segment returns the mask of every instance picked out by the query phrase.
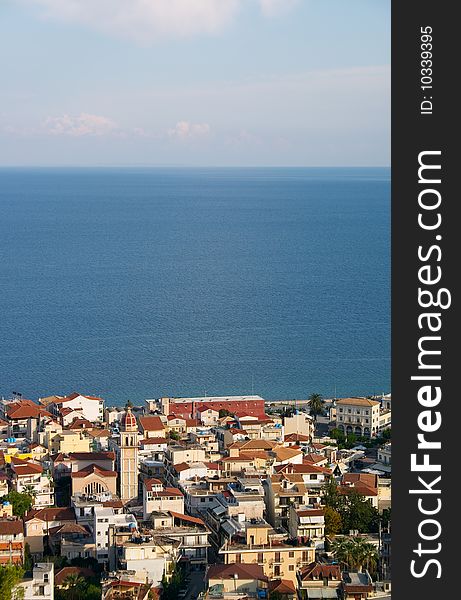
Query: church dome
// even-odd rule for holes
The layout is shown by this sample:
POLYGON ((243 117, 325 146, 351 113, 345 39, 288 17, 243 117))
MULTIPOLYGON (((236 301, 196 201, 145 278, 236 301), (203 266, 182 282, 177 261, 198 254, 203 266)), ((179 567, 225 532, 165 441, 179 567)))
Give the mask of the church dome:
POLYGON ((136 431, 138 430, 136 418, 133 414, 130 406, 126 406, 126 411, 123 417, 122 418, 122 430, 127 431, 136 431))

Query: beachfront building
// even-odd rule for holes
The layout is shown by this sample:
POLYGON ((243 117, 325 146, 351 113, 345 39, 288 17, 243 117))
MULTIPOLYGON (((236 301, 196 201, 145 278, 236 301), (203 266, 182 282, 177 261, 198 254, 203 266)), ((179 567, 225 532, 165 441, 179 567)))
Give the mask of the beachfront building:
POLYGON ((381 406, 380 402, 366 398, 343 398, 336 401, 336 406, 332 408, 330 419, 333 421, 334 426, 346 435, 353 434, 359 437, 375 437, 379 433, 380 423, 380 414, 381 406))
POLYGON ((94 396, 87 396, 77 393, 73 393, 65 397, 57 397, 46 407, 59 419, 64 419, 63 425, 69 424, 73 421, 75 417, 84 417, 91 422, 102 422, 104 418, 104 399, 94 396))
POLYGON ((233 396, 211 397, 179 398, 164 397, 156 402, 155 408, 167 416, 172 415, 189 419, 195 418, 200 409, 206 405, 207 410, 217 411, 219 416, 219 411, 226 411, 231 414, 245 414, 257 416, 264 416, 265 412, 265 403, 264 399, 256 395, 248 396, 233 396))

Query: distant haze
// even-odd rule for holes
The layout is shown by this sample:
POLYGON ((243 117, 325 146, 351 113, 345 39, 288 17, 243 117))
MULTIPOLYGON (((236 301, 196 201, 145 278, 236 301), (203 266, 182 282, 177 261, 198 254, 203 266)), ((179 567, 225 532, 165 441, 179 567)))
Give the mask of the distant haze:
POLYGON ((107 165, 276 166, 388 166, 390 143, 390 0, 193 0, 4 0, 0 7, 0 68, 3 76, 0 97, 0 165, 89 166, 107 165))

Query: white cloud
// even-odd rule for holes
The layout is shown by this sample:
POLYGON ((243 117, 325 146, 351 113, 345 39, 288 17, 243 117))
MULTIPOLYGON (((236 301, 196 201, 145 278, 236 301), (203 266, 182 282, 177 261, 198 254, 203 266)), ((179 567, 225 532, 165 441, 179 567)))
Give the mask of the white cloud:
MULTIPOLYGON (((232 22, 242 8, 247 5, 248 0, 16 0, 24 4, 38 6, 45 17, 83 24, 88 27, 143 43, 148 43, 161 38, 179 38, 202 34, 217 34, 232 22)), ((256 0, 262 13, 265 17, 273 17, 288 11, 300 1, 298 0, 256 0)))
POLYGON ((241 0, 21 0, 25 3, 37 5, 44 9, 45 16, 83 24, 89 27, 145 43, 164 37, 186 37, 198 34, 213 34, 219 32, 232 21, 241 4, 241 0))
POLYGON ((208 135, 210 132, 210 128, 209 124, 205 123, 200 123, 196 124, 185 121, 180 121, 176 123, 174 128, 168 130, 168 136, 174 138, 182 140, 195 137, 202 137, 208 135))
POLYGON ((259 4, 263 15, 270 18, 278 16, 280 14, 285 13, 289 11, 295 7, 295 5, 299 3, 299 0, 259 0, 259 4))
POLYGON ((78 116, 65 115, 58 117, 49 117, 45 120, 44 125, 45 130, 50 134, 55 135, 62 135, 74 137, 91 136, 100 136, 109 134, 117 130, 117 126, 115 122, 108 118, 103 116, 82 113, 78 116))

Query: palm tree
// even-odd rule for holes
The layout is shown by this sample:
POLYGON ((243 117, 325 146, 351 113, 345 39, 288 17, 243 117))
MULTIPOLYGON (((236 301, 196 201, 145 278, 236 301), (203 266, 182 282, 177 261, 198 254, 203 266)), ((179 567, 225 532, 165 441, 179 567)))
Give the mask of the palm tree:
POLYGON ((378 560, 378 554, 374 545, 361 538, 343 538, 332 543, 332 550, 334 555, 338 562, 345 564, 348 569, 362 571, 364 564, 368 570, 375 571, 378 560))
POLYGON ((338 562, 344 565, 349 569, 353 568, 354 562, 353 556, 354 552, 354 542, 347 538, 341 538, 333 541, 332 546, 332 550, 335 557, 338 562))
POLYGON ((78 573, 71 573, 64 579, 63 585, 68 592, 68 596, 69 600, 79 600, 82 596, 83 589, 86 583, 85 579, 78 573))
POLYGON ((37 495, 37 492, 34 486, 30 484, 23 486, 23 493, 27 494, 28 495, 33 499, 35 499, 37 495))
POLYGON ((315 422, 317 420, 317 416, 323 413, 325 401, 321 395, 317 393, 314 393, 309 396, 308 401, 308 405, 310 409, 310 413, 313 417, 315 422))

